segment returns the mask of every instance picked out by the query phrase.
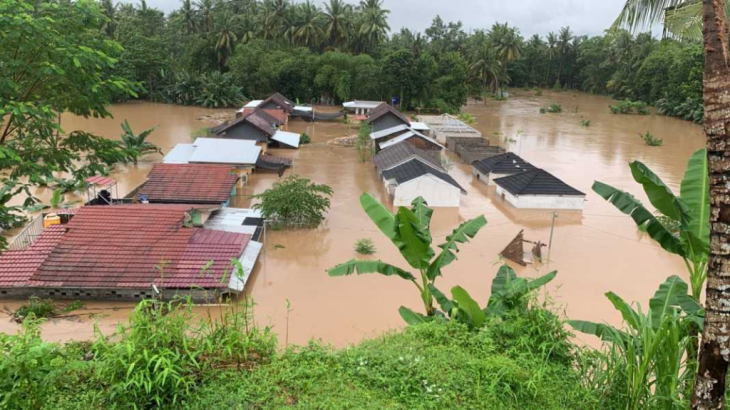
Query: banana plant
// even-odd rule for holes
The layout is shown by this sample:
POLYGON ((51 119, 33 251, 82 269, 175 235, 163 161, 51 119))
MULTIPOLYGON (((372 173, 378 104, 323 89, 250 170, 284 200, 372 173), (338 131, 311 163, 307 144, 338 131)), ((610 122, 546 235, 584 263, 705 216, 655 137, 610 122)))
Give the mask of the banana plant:
POLYGON ((437 254, 432 247, 432 236, 430 232, 430 224, 433 211, 422 197, 414 199, 411 208, 400 207, 394 214, 369 194, 363 194, 360 198, 361 205, 366 213, 380 230, 397 248, 409 266, 417 272, 415 275, 407 270, 381 261, 361 260, 353 259, 328 270, 329 276, 345 276, 355 274, 364 274, 377 273, 387 276, 396 276, 412 282, 418 290, 425 309, 425 315, 417 313, 405 307, 400 308, 400 314, 409 324, 427 320, 436 315, 437 311, 434 307, 434 296, 432 290, 437 278, 442 275, 442 269, 457 259, 458 245, 469 242, 487 222, 483 215, 463 223, 446 237, 446 241, 437 247, 441 249, 437 254))
POLYGON ((621 314, 626 327, 619 329, 606 324, 577 320, 567 321, 575 330, 601 338, 609 346, 609 353, 603 357, 608 361, 601 365, 605 373, 611 374, 611 379, 627 383, 623 390, 629 400, 626 408, 634 409, 647 408, 674 408, 670 399, 665 406, 657 407, 649 404, 650 396, 675 399, 682 394, 682 385, 693 380, 694 368, 686 362, 690 356, 684 353, 689 349, 695 349, 692 329, 696 327, 702 330, 704 319, 704 311, 698 302, 688 294, 688 286, 679 276, 671 276, 662 284, 650 300, 648 312, 643 312, 640 305, 634 307, 612 292, 606 293, 606 297, 621 314))
POLYGON ((136 165, 140 156, 150 153, 157 153, 162 154, 162 151, 155 145, 146 141, 147 137, 157 128, 155 127, 144 131, 139 134, 135 134, 132 130, 127 120, 125 119, 121 126, 123 130, 123 134, 121 136, 122 143, 128 152, 129 159, 136 165))
MULTIPOLYGON (((552 281, 557 275, 556 270, 535 279, 519 278, 510 266, 502 265, 492 282, 490 298, 486 307, 480 308, 477 302, 470 296, 468 292, 459 286, 451 289, 452 299, 448 298, 432 284, 429 284, 429 288, 442 310, 443 314, 451 319, 467 324, 470 328, 478 328, 483 325, 487 317, 493 316, 502 317, 508 312, 526 308, 529 301, 528 297, 530 293, 552 281)), ((409 324, 413 323, 406 319, 409 324)))
POLYGON ((707 266, 710 242, 709 201, 709 183, 707 153, 705 148, 697 151, 691 156, 680 187, 680 195, 676 196, 662 180, 643 163, 636 161, 629 164, 634 180, 641 184, 650 202, 658 212, 678 226, 678 232, 674 232, 655 216, 638 200, 630 194, 600 182, 596 181, 593 186, 593 190, 625 214, 630 215, 637 225, 646 231, 652 239, 668 252, 678 255, 684 260, 690 279, 692 296, 698 301, 707 275, 707 266))

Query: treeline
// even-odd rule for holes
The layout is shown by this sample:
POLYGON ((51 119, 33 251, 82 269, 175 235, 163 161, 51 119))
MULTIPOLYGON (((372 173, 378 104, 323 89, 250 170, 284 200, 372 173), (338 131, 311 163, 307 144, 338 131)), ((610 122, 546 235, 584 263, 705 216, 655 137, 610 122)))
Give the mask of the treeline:
POLYGON ((302 102, 339 102, 351 99, 400 100, 404 108, 458 111, 468 97, 484 98, 499 95, 504 87, 542 87, 579 90, 646 102, 654 105, 667 114, 698 121, 702 118, 701 101, 702 57, 700 45, 652 38, 650 34, 632 35, 624 30, 611 30, 597 37, 575 36, 567 26, 543 38, 537 35, 524 39, 518 29, 505 23, 467 33, 460 22, 445 23, 438 15, 423 34, 405 28, 391 34, 386 10, 381 0, 364 0, 354 6, 342 0, 329 0, 320 7, 312 2, 294 3, 288 0, 182 0, 180 8, 167 15, 145 4, 113 4, 111 0, 102 0, 101 5, 108 20, 101 29, 124 47, 119 68, 121 75, 141 83, 140 96, 153 100, 215 107, 237 105, 241 99, 263 97, 276 90, 302 102))

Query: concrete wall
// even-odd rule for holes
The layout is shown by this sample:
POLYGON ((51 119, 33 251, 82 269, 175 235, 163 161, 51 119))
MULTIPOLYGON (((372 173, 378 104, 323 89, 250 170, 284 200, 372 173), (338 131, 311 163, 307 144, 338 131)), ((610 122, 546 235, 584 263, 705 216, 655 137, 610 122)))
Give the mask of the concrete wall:
POLYGON ((461 191, 457 188, 431 175, 425 175, 399 185, 395 189, 393 201, 393 206, 410 206, 413 200, 420 196, 424 198, 430 207, 459 207, 460 201, 461 191))
MULTIPOLYGON (((40 287, 18 287, 0 288, 0 299, 25 299, 31 296, 35 296, 46 299, 69 300, 90 300, 113 301, 138 301, 151 298, 155 295, 151 285, 149 288, 139 289, 117 288, 62 288, 40 287)), ((207 291, 200 289, 163 289, 163 299, 169 300, 176 296, 190 296, 194 302, 216 302, 221 292, 215 288, 207 291)))
POLYGON ((494 173, 484 174, 477 169, 476 167, 472 167, 473 175, 482 183, 489 186, 496 186, 493 180, 504 177, 511 175, 509 174, 496 174, 494 173))
POLYGON ((568 210, 582 210, 584 205, 585 200, 585 196, 556 196, 534 195, 522 195, 516 196, 509 193, 501 187, 497 186, 496 194, 501 196, 511 204, 517 208, 524 209, 545 209, 568 210))
POLYGON ((405 124, 402 120, 393 114, 389 112, 388 113, 377 119, 371 122, 372 132, 377 132, 403 124, 405 124))

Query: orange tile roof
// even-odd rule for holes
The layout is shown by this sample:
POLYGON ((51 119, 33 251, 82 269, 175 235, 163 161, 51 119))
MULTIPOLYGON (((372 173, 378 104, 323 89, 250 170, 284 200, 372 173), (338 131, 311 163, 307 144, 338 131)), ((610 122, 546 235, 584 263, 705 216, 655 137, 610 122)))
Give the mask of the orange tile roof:
POLYGON ((26 285, 28 281, 55 247, 64 235, 66 231, 66 227, 59 225, 55 225, 47 228, 41 233, 33 244, 25 250, 19 251, 6 251, 0 255, 0 287, 13 287, 26 285))
POLYGON ((148 177, 148 181, 139 189, 138 194, 146 196, 151 203, 222 204, 228 201, 238 178, 234 173, 235 169, 228 165, 210 164, 155 164, 148 177))

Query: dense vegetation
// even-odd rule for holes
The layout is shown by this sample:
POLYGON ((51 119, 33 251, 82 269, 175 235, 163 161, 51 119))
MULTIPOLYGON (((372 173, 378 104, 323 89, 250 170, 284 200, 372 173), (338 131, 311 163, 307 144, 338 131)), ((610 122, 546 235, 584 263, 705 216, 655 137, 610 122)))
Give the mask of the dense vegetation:
POLYGON ((648 34, 632 35, 624 30, 612 30, 602 36, 590 37, 575 35, 567 26, 544 37, 523 38, 518 28, 499 23, 467 34, 460 22, 445 22, 437 15, 423 34, 405 28, 391 34, 387 17, 389 13, 381 0, 364 0, 354 7, 341 0, 330 0, 321 7, 310 1, 294 3, 286 0, 245 1, 203 0, 199 2, 183 1, 180 8, 167 15, 142 3, 113 6, 110 0, 103 0, 102 5, 109 20, 103 28, 107 35, 118 40, 124 48, 118 72, 126 78, 143 83, 142 97, 177 103, 215 106, 236 105, 241 98, 263 97, 276 91, 303 102, 339 102, 350 99, 400 100, 404 108, 458 111, 468 96, 500 98, 502 86, 585 90, 654 104, 664 113, 696 121, 702 119, 702 52, 699 44, 654 39, 648 34))

